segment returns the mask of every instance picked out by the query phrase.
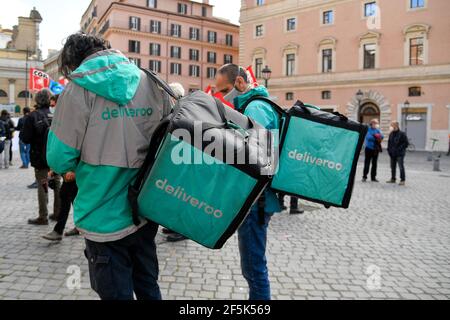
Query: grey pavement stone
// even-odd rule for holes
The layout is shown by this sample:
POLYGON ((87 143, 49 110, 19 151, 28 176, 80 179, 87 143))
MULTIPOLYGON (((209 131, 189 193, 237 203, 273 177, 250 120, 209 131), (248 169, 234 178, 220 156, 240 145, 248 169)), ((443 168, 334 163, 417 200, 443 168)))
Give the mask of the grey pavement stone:
MULTIPOLYGON (((444 157, 441 161, 442 172, 432 172, 424 154, 417 153, 406 157, 407 187, 383 184, 390 177, 386 154, 380 157, 379 178, 382 183, 377 184, 360 182, 361 166, 358 171, 351 207, 347 210, 333 208, 326 210, 322 206, 301 201, 308 211, 302 216, 290 216, 285 213, 275 215, 270 223, 267 248, 268 263, 273 299, 450 299, 450 265, 449 261, 450 243, 450 222, 448 215, 450 204, 450 158, 444 157), (374 274, 370 272, 372 266, 379 269, 380 290, 372 291, 367 286, 374 274)), ((84 244, 82 238, 66 238, 59 244, 50 244, 41 238, 53 226, 35 227, 27 225, 26 220, 37 215, 36 190, 25 189, 34 178, 31 170, 20 170, 16 167, 0 172, 0 188, 0 299, 66 299, 97 300, 97 295, 90 288, 87 264, 83 252, 84 244), (67 268, 72 265, 80 266, 82 274, 82 290, 69 290, 66 286, 67 268)), ((190 241, 172 244, 165 242, 162 235, 158 234, 157 238, 160 267, 160 286, 164 299, 248 299, 248 284, 242 276, 236 236, 232 237, 221 251, 208 250, 190 241)), ((74 225, 69 218, 68 229, 74 225)))

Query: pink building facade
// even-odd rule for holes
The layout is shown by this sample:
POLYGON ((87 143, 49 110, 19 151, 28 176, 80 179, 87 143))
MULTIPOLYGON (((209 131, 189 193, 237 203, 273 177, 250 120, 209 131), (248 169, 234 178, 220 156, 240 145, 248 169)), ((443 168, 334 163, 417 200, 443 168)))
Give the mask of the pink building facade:
POLYGON ((178 82, 182 84, 186 91, 199 90, 214 84, 215 75, 219 67, 226 63, 238 61, 239 27, 221 19, 213 17, 213 8, 208 1, 198 2, 182 0, 127 0, 121 1, 99 0, 93 0, 81 19, 81 27, 83 31, 99 35, 110 41, 113 47, 121 51, 139 66, 150 69, 160 74, 162 78, 169 83, 178 82))
POLYGON ((328 111, 338 111, 357 121, 366 122, 373 118, 379 118, 383 132, 388 134, 390 121, 398 120, 418 150, 431 150, 434 138, 438 149, 448 151, 450 115, 450 21, 446 15, 450 10, 450 1, 446 0, 242 0, 240 39, 240 64, 253 65, 258 77, 262 77, 262 69, 267 65, 272 71, 269 87, 271 93, 282 106, 291 107, 297 99, 314 104, 328 111))

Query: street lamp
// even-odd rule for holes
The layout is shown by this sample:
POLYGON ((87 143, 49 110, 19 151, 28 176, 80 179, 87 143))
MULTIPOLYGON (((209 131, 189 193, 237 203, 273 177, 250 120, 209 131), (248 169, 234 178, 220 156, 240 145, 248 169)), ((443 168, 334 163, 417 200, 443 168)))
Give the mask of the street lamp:
MULTIPOLYGON (((356 92, 356 96, 358 103, 358 113, 362 112, 361 111, 360 108, 361 110, 361 103, 364 97, 364 93, 360 90, 358 90, 357 94, 356 92)), ((360 122, 362 122, 361 120, 363 119, 360 119, 360 122)))
POLYGON ((272 72, 272 70, 266 65, 264 69, 261 71, 263 78, 265 81, 265 87, 268 88, 268 81, 270 80, 272 72))
POLYGON ((407 128, 409 112, 410 103, 407 99, 404 103, 404 107, 405 111, 404 110, 405 120, 405 133, 407 136, 407 128))

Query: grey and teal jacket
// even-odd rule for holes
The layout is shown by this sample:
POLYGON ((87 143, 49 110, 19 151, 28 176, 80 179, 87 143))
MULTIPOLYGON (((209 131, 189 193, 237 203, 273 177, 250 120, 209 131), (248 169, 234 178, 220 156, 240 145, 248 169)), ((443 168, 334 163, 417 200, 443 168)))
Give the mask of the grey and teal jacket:
POLYGON ((79 191, 74 204, 74 215, 75 225, 88 240, 99 242, 107 242, 119 240, 137 231, 146 221, 135 227, 132 218, 131 209, 127 199, 128 186, 132 183, 145 159, 153 132, 163 118, 171 112, 171 103, 168 96, 156 83, 117 50, 106 50, 95 53, 84 60, 80 67, 70 75, 70 82, 58 100, 47 144, 47 160, 51 169, 60 174, 72 171, 76 172, 79 191))

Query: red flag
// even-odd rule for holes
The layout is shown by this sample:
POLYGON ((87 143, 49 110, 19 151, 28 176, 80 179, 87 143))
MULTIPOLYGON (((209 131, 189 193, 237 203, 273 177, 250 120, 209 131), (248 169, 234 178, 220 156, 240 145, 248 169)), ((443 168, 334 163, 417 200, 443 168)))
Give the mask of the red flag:
POLYGON ((50 77, 45 73, 39 70, 32 68, 30 70, 30 78, 29 85, 30 91, 39 91, 46 88, 49 88, 50 82, 50 77))
POLYGON ((223 104, 233 109, 235 109, 234 105, 228 101, 224 99, 224 97, 222 93, 218 92, 213 95, 213 96, 220 100, 223 104))
POLYGON ((209 95, 213 95, 212 90, 212 86, 210 85, 205 89, 205 93, 207 93, 209 95))
POLYGON ((250 83, 254 88, 259 86, 259 85, 255 76, 253 70, 252 66, 248 66, 246 70, 247 76, 250 82, 250 83))

